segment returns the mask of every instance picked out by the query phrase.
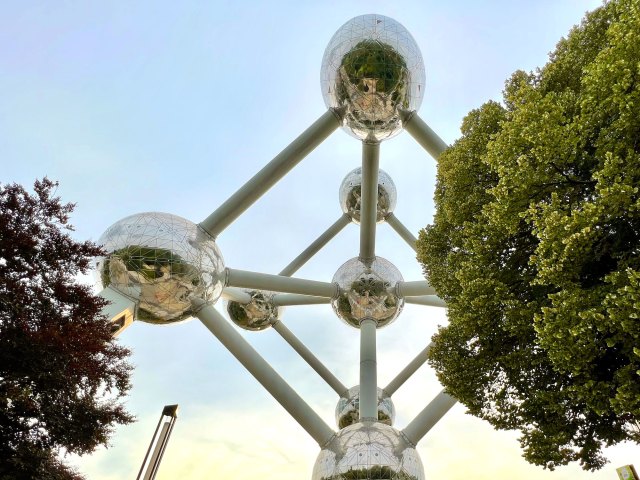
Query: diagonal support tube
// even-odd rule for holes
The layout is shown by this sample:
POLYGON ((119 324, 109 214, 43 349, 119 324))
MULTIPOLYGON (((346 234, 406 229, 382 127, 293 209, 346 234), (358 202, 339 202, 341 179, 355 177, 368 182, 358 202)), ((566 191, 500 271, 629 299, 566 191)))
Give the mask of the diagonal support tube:
POLYGON ((283 338, 327 383, 338 395, 345 395, 348 389, 333 375, 325 365, 321 363, 305 345, 280 321, 275 321, 272 326, 283 338))
POLYGON ((245 305, 251 302, 251 297, 248 293, 241 289, 232 287, 225 287, 222 292, 222 297, 227 300, 233 301, 245 305))
POLYGON ((347 225, 351 222, 350 216, 345 213, 310 245, 288 265, 281 271, 279 275, 284 276, 291 276, 332 239, 347 225))
POLYGON ((328 137, 332 132, 340 126, 342 119, 342 113, 334 109, 329 109, 305 131, 238 190, 216 210, 198 225, 215 238, 229 225, 259 198, 283 177, 307 155, 328 137))
POLYGON ((417 252, 417 239, 397 218, 392 212, 384 219, 400 236, 413 250, 417 252))
POLYGON ((226 320, 214 307, 209 305, 204 307, 198 312, 197 316, 201 321, 236 358, 289 413, 312 438, 322 447, 329 442, 335 433, 319 416, 278 374, 226 320))
POLYGON ((277 294, 273 296, 272 302, 276 306, 284 306, 307 305, 327 304, 331 302, 331 298, 296 294, 277 294))
POLYGON ((410 442, 416 445, 429 431, 458 401, 446 393, 442 390, 416 417, 402 432, 410 442))
POLYGON ((377 212, 379 159, 380 145, 378 142, 371 142, 363 141, 362 158, 362 174, 361 195, 360 218, 360 251, 359 258, 366 264, 374 259, 375 255, 375 244, 377 212))
POLYGON ((428 358, 428 354, 432 344, 430 343, 384 388, 384 392, 391 396, 426 362, 428 358))
POLYGON ((338 288, 337 284, 325 282, 287 277, 255 272, 226 268, 226 286, 289 293, 332 298, 338 294, 338 288))
POLYGON ((435 295, 424 295, 422 296, 410 296, 404 297, 405 302, 409 304, 413 304, 420 305, 447 308, 446 302, 439 297, 435 295))
POLYGON ((437 160, 442 152, 449 147, 418 115, 416 111, 401 110, 400 115, 404 129, 435 159, 437 160))
POLYGON ((360 389, 359 412, 359 420, 373 420, 377 421, 378 417, 377 410, 378 399, 377 392, 377 367, 376 344, 376 331, 377 325, 375 320, 371 319, 364 319, 360 325, 360 389))

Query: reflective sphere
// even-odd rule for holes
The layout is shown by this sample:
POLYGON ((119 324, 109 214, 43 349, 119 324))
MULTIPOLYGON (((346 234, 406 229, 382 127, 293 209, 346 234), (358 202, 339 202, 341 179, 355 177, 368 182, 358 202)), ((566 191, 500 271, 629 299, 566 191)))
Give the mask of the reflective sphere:
POLYGON ((231 320, 237 325, 242 328, 251 331, 260 331, 268 328, 277 320, 282 309, 273 304, 273 293, 264 291, 249 290, 245 290, 251 297, 251 302, 244 304, 234 301, 227 302, 227 311, 231 320))
POLYGON ((410 480, 424 480, 424 469, 417 451, 397 430, 390 426, 377 422, 360 422, 340 430, 328 446, 322 449, 315 463, 311 480, 379 479, 410 480))
POLYGON ((106 230, 97 243, 104 245, 107 255, 96 259, 96 269, 99 286, 103 288, 109 286, 138 302, 135 319, 150 323, 163 324, 171 323, 190 318, 195 312, 190 299, 201 298, 210 304, 215 303, 223 290, 224 266, 221 254, 213 239, 195 224, 181 217, 164 213, 151 212, 133 215, 120 220, 106 230))
POLYGON ((331 302, 335 313, 349 325, 359 328, 361 320, 372 319, 376 321, 379 328, 392 322, 400 313, 404 305, 404 299, 397 296, 395 289, 397 283, 403 281, 401 273, 392 263, 381 257, 376 257, 368 266, 358 258, 354 258, 344 263, 338 270, 331 281, 339 284, 340 294, 331 302))
MULTIPOLYGON (((342 183, 339 190, 339 198, 341 207, 344 213, 350 214, 353 223, 360 223, 361 194, 362 176, 362 168, 358 167, 347 174, 342 183)), ((378 171, 378 190, 377 213, 376 221, 379 223, 384 221, 385 217, 395 209, 397 198, 397 190, 390 176, 382 170, 378 171)))
POLYGON ((344 129, 355 138, 379 141, 395 136, 403 129, 397 108, 417 111, 423 99, 425 79, 425 70, 421 53, 413 37, 401 24, 390 18, 375 13, 356 17, 348 21, 334 34, 325 51, 321 69, 321 87, 326 107, 346 107, 344 129))
MULTIPOLYGON (((341 396, 336 407, 335 415, 338 427, 342 429, 358 422, 359 416, 359 407, 360 387, 356 386, 349 389, 346 396, 341 396)), ((392 426, 395 419, 395 407, 390 397, 384 393, 382 389, 378 387, 378 421, 387 425, 392 426)))

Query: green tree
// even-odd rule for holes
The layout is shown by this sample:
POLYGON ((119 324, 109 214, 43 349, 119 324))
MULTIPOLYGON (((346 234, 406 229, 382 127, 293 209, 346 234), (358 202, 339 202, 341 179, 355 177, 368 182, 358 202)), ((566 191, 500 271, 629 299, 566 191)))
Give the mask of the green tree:
POLYGON ((603 467, 602 447, 626 440, 640 440, 640 196, 640 0, 612 0, 585 17, 557 46, 546 65, 534 73, 516 72, 506 84, 503 105, 490 101, 467 115, 462 126, 462 137, 439 158, 435 199, 437 210, 433 224, 419 233, 419 259, 437 292, 449 303, 449 324, 437 331, 430 361, 448 391, 468 407, 470 413, 487 420, 498 429, 519 429, 525 459, 550 469, 576 460, 589 471, 603 467))
POLYGON ((35 183, 35 195, 30 194, 19 185, 0 185, 0 480, 34 479, 79 480, 84 478, 60 460, 59 453, 66 452, 80 454, 90 453, 100 445, 105 445, 114 426, 133 421, 119 400, 128 392, 131 367, 126 361, 129 351, 117 344, 111 335, 111 325, 101 311, 105 301, 92 293, 91 288, 76 282, 75 275, 87 272, 92 257, 102 253, 101 248, 89 242, 77 242, 69 236, 68 218, 73 208, 73 204, 63 204, 52 193, 56 184, 46 179, 35 183))

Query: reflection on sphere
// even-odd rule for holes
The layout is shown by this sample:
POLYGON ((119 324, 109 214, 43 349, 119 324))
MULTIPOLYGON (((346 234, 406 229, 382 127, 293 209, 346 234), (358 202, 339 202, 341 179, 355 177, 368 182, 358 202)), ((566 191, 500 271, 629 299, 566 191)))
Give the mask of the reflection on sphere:
MULTIPOLYGON (((336 407, 335 415, 338 428, 342 429, 358 422, 359 418, 359 409, 360 389, 359 385, 351 388, 347 391, 345 396, 341 396, 336 407)), ((378 407, 378 421, 387 425, 392 426, 395 419, 395 408, 391 398, 380 388, 377 389, 378 407)))
POLYGON ((377 479, 412 480, 425 480, 424 471, 422 463, 416 450, 397 430, 390 426, 377 422, 360 422, 340 430, 328 446, 322 449, 315 463, 311 480, 377 479))
POLYGON ((248 290, 244 290, 251 296, 251 301, 246 304, 234 301, 227 301, 227 312, 230 318, 235 324, 244 329, 251 331, 260 331, 269 328, 279 317, 281 308, 274 305, 273 300, 273 293, 264 291, 248 290))
POLYGON ((372 319, 376 321, 378 328, 386 325, 393 321, 400 313, 404 305, 404 299, 397 296, 395 289, 397 283, 403 281, 402 275, 394 265, 382 257, 376 257, 367 265, 357 257, 346 262, 341 266, 333 277, 332 282, 338 284, 340 288, 340 293, 331 303, 335 313, 349 325, 359 328, 361 320, 372 319))
MULTIPOLYGON (((339 199, 342 210, 349 215, 354 223, 360 224, 361 205, 362 168, 358 167, 347 174, 342 183, 339 190, 339 199)), ((379 223, 384 221, 387 215, 393 212, 395 208, 397 199, 397 190, 390 176, 384 171, 380 169, 378 172, 378 189, 377 212, 376 221, 379 223)))
POLYGON ((425 72, 421 53, 413 37, 401 24, 390 18, 375 13, 356 17, 348 21, 334 34, 325 51, 321 69, 321 87, 326 107, 346 108, 344 123, 345 131, 360 140, 379 141, 396 136, 402 128, 398 109, 418 110, 424 95, 425 72))
POLYGON ((153 324, 167 324, 187 319, 196 313, 190 300, 200 298, 209 304, 215 303, 221 294, 223 286, 224 266, 221 254, 213 239, 195 224, 183 218, 166 213, 148 212, 126 217, 108 228, 98 241, 108 253, 96 259, 97 282, 101 288, 110 287, 131 298, 137 303, 136 319, 153 324))

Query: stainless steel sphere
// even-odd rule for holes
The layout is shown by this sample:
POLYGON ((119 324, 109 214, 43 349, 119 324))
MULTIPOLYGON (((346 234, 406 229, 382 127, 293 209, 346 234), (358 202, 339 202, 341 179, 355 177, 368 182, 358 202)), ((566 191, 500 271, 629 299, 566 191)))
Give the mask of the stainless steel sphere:
MULTIPOLYGON (((349 389, 345 396, 341 396, 336 407, 335 415, 338 428, 342 429, 358 422, 359 418, 359 410, 360 388, 358 385, 349 389)), ((378 421, 387 425, 391 426, 395 420, 395 408, 393 402, 389 396, 385 394, 381 388, 377 388, 378 398, 378 421)))
POLYGON ((375 13, 356 17, 348 21, 334 34, 325 51, 321 69, 321 87, 326 107, 345 107, 344 128, 351 135, 361 140, 379 141, 393 137, 401 131, 402 127, 398 109, 417 110, 422 102, 425 83, 425 69, 421 53, 413 37, 401 24, 390 18, 375 13))
POLYGON ((420 458, 414 446, 410 444, 400 432, 392 427, 378 422, 360 422, 340 430, 329 445, 322 449, 315 463, 311 480, 377 479, 410 480, 424 480, 424 469, 420 458))
POLYGON ((111 287, 137 302, 136 319, 153 324, 167 324, 187 319, 195 313, 191 300, 199 297, 209 304, 215 303, 223 291, 224 266, 221 254, 213 239, 195 224, 183 218, 165 213, 149 212, 129 216, 117 222, 107 229, 97 242, 105 247, 107 254, 96 259, 97 280, 100 287, 111 287))
POLYGON ((227 312, 230 318, 235 324, 244 329, 251 331, 258 331, 267 329, 278 319, 281 309, 274 305, 272 292, 252 290, 244 290, 251 296, 251 301, 246 304, 234 301, 227 301, 227 312))
MULTIPOLYGON (((359 224, 360 221, 362 174, 362 168, 358 167, 347 174, 342 183, 339 190, 339 199, 342 210, 349 215, 354 223, 359 224)), ((377 212, 376 221, 379 223, 384 221, 387 215, 393 212, 395 208, 397 199, 397 190, 390 176, 384 171, 380 169, 378 173, 378 189, 377 212)))
POLYGON ((344 263, 337 271, 331 282, 338 283, 341 292, 331 303, 335 313, 349 325, 359 328, 361 321, 365 319, 372 319, 376 321, 378 328, 385 326, 394 320, 400 313, 404 305, 404 299, 397 296, 395 289, 397 283, 403 281, 401 273, 392 263, 381 257, 376 257, 370 264, 366 264, 358 258, 354 258, 344 263))

